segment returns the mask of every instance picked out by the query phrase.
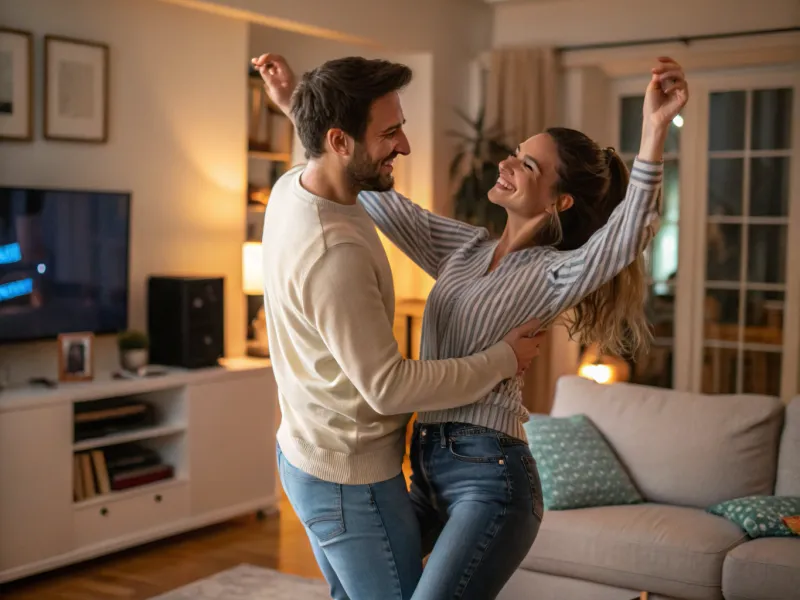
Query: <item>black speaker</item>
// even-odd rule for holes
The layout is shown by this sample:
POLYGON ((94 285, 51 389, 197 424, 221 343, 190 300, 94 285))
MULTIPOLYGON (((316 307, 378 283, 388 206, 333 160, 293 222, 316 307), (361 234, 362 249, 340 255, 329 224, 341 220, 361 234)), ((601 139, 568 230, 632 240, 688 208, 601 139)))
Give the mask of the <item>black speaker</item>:
POLYGON ((150 362, 155 365, 176 366, 191 368, 215 366, 224 353, 224 317, 223 304, 224 282, 222 277, 210 278, 192 277, 152 276, 148 280, 148 333, 150 337, 150 362))

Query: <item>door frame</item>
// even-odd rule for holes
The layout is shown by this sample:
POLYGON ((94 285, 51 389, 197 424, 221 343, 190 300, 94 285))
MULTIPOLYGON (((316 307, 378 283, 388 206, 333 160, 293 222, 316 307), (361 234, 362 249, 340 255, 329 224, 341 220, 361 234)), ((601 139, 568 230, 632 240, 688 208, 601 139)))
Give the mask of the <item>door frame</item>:
MULTIPOLYGON (((675 298, 673 364, 673 390, 697 392, 701 391, 704 348, 704 326, 705 260, 697 260, 706 253, 707 161, 709 94, 716 91, 781 86, 793 87, 789 213, 787 232, 787 263, 785 281, 780 397, 786 402, 800 392, 800 269, 791 269, 792 257, 800 258, 800 122, 800 69, 795 65, 687 73, 691 98, 683 110, 684 124, 680 135, 678 156, 679 164, 678 271, 675 298)), ((618 148, 621 116, 620 96, 644 94, 649 77, 631 77, 612 80, 610 87, 610 130, 618 148)))
MULTIPOLYGON (((800 269, 791 269, 792 257, 800 257, 800 179, 796 176, 800 167, 800 70, 795 65, 770 68, 765 67, 699 74, 691 79, 692 95, 697 112, 697 119, 692 124, 694 130, 691 135, 696 153, 693 163, 694 175, 691 196, 700 200, 695 203, 692 221, 698 225, 693 227, 694 247, 700 256, 706 257, 706 232, 708 167, 707 163, 709 96, 712 92, 784 86, 793 88, 789 207, 788 213, 785 284, 780 396, 786 402, 800 390, 800 269)), ((698 392, 702 389, 703 352, 704 348, 704 324, 705 260, 696 260, 694 267, 695 272, 690 328, 693 333, 693 347, 696 359, 692 361, 690 390, 698 392)))

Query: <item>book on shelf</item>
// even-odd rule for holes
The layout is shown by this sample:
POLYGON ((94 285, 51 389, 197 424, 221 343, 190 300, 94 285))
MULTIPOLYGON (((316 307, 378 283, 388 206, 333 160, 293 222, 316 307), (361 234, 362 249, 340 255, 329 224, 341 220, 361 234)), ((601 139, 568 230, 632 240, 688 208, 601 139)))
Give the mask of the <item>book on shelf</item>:
POLYGON ((172 478, 174 474, 174 466, 162 462, 160 455, 154 450, 136 443, 132 443, 100 449, 96 449, 75 453, 73 459, 73 494, 75 502, 85 500, 98 496, 172 478))
POLYGON ((112 398, 96 401, 76 403, 74 409, 74 438, 76 442, 122 432, 134 430, 154 425, 156 417, 154 407, 150 404, 134 398, 112 398))

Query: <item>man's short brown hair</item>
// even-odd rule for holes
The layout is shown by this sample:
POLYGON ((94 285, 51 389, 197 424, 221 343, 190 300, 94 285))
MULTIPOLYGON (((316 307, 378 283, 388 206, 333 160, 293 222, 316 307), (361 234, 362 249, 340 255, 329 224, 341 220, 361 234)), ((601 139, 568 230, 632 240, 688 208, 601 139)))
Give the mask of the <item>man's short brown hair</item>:
POLYGON ((371 105, 377 99, 387 94, 402 90, 412 80, 412 71, 408 66, 383 60, 358 57, 348 57, 329 61, 303 75, 292 97, 291 109, 299 137, 306 151, 306 158, 318 158, 323 154, 325 147, 325 136, 330 128, 339 128, 358 141, 362 141, 368 125, 371 105))

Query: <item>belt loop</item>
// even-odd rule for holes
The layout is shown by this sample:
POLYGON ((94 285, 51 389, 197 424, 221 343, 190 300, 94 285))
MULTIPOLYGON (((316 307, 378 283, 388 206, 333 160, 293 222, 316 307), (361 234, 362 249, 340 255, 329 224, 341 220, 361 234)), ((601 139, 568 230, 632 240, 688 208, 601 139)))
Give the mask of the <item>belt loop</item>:
POLYGON ((441 422, 440 427, 440 435, 441 439, 440 443, 442 449, 447 447, 447 441, 445 424, 441 422))

